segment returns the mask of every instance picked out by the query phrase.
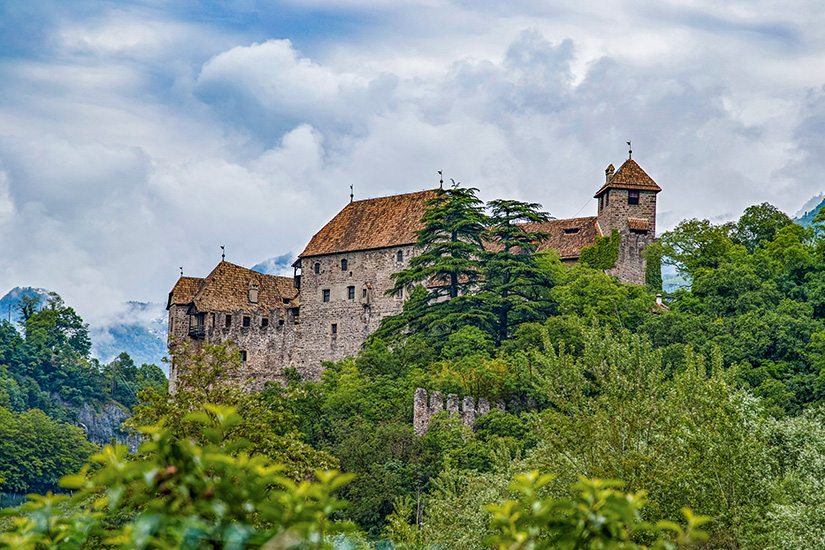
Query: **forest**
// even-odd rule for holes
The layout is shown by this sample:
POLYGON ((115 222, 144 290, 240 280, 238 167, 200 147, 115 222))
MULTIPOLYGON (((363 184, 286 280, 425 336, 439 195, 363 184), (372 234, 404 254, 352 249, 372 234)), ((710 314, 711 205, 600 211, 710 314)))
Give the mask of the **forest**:
POLYGON ((180 390, 170 397, 156 366, 135 367, 126 355, 105 366, 91 360, 82 320, 55 295, 47 304, 25 303, 23 334, 6 322, 0 328, 0 477, 16 491, 46 492, 0 518, 0 548, 496 548, 503 549, 700 548, 744 549, 817 548, 825 545, 825 412, 825 213, 805 228, 769 204, 750 206, 735 223, 685 220, 647 249, 647 287, 624 285, 605 272, 616 261, 619 235, 602 237, 570 268, 551 252, 532 253, 542 234, 527 232, 522 224, 548 218, 539 205, 506 200, 481 203, 474 189, 454 186, 430 203, 419 238, 419 255, 396 277, 394 292, 411 292, 402 314, 386 319, 357 356, 327 366, 320 380, 303 380, 292 370, 285 385, 271 384, 261 393, 245 393, 229 380, 241 357, 231 346, 175 350, 181 368, 180 390), (59 402, 114 400, 133 410, 127 428, 144 434, 140 452, 130 455, 124 446, 95 447, 73 426, 59 402), (418 388, 505 402, 507 409, 480 416, 473 431, 447 412, 436 415, 424 436, 413 434, 413 393, 418 388), (689 282, 657 304, 663 263, 689 282), (23 464, 39 464, 42 471, 20 472, 23 464))

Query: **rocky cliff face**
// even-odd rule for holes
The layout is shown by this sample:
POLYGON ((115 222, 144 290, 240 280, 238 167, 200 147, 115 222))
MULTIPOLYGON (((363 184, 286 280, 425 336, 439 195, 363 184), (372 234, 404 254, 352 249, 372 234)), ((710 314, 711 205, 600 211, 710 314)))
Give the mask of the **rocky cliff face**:
POLYGON ((124 409, 117 405, 112 403, 105 405, 100 411, 96 411, 87 402, 78 411, 77 424, 85 430, 87 437, 90 441, 99 445, 105 445, 110 443, 113 438, 116 443, 129 445, 130 452, 136 452, 141 440, 137 435, 129 433, 121 427, 123 422, 131 416, 124 409))

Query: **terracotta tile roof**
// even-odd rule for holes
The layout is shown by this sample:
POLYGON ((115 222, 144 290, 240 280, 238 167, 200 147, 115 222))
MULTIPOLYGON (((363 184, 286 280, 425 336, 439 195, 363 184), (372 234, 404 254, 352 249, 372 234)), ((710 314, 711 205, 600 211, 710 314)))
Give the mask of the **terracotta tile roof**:
POLYGON ((231 312, 241 310, 245 312, 262 311, 297 306, 297 291, 293 285, 293 280, 289 278, 262 274, 228 262, 223 261, 204 279, 181 277, 170 294, 170 304, 193 304, 199 312, 220 311, 231 312), (255 305, 249 301, 249 286, 251 281, 258 285, 258 301, 255 305))
POLYGON ((539 245, 538 251, 550 249, 556 250, 560 255, 561 259, 577 259, 583 247, 593 245, 597 236, 601 236, 597 223, 597 217, 586 217, 561 220, 553 220, 546 222, 530 224, 526 227, 531 231, 548 233, 548 238, 539 245))
POLYGON ((654 191, 659 193, 662 189, 649 177, 635 161, 628 159, 619 169, 608 182, 604 184, 594 196, 596 199, 606 190, 611 188, 654 191))
POLYGON ((628 223, 631 230, 645 231, 649 231, 650 227, 649 220, 646 219, 628 218, 628 223))
POLYGON ((181 276, 174 286, 168 297, 167 309, 173 305, 181 305, 191 303, 194 297, 204 280, 203 278, 189 277, 181 276))
POLYGON ((313 237, 299 258, 330 254, 414 244, 418 240, 414 232, 422 228, 421 219, 426 208, 427 201, 435 195, 435 189, 419 192, 351 202, 313 237))

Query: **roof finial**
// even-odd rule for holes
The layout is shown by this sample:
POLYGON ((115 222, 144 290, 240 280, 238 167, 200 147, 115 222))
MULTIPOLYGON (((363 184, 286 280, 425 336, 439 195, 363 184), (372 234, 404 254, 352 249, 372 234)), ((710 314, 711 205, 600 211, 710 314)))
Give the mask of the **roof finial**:
POLYGON ((440 189, 443 189, 443 175, 441 170, 438 170, 438 173, 440 177, 440 189))
POLYGON ((350 184, 350 192, 351 190, 350 197, 350 202, 353 202, 354 199, 353 184, 350 184))
POLYGON ((180 271, 180 276, 183 277, 184 271, 183 272, 183 267, 181 266, 179 267, 180 271))
POLYGON ((628 141, 626 142, 629 148, 628 155, 629 155, 628 158, 629 160, 632 159, 632 152, 631 141, 628 141))
POLYGON ((222 251, 222 261, 226 260, 225 259, 225 247, 226 246, 222 245, 220 247, 222 251))

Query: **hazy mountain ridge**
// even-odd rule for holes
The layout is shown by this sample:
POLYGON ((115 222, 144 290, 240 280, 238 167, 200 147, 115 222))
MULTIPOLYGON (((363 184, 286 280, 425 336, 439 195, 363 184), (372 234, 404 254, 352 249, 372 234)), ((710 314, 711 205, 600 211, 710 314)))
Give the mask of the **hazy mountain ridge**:
POLYGON ((825 196, 821 193, 806 202, 803 206, 794 216, 794 222, 804 226, 810 226, 814 217, 825 205, 825 196))
MULTIPOLYGON (((146 302, 128 301, 114 315, 89 323, 89 334, 92 341, 92 356, 106 364, 123 352, 127 352, 137 365, 145 363, 154 364, 166 369, 162 359, 167 351, 166 341, 167 323, 165 304, 158 302, 146 302)), ((16 324, 21 320, 15 306, 23 296, 39 296, 45 301, 50 291, 46 289, 30 287, 15 287, 0 299, 0 319, 10 320, 16 324)))

